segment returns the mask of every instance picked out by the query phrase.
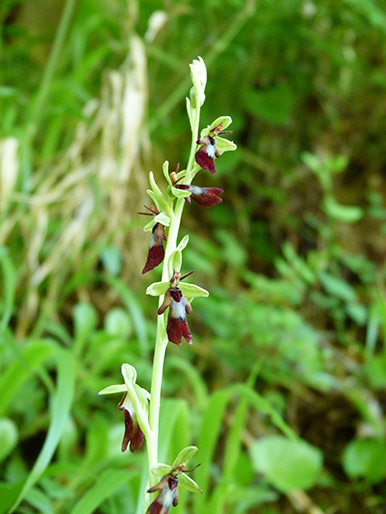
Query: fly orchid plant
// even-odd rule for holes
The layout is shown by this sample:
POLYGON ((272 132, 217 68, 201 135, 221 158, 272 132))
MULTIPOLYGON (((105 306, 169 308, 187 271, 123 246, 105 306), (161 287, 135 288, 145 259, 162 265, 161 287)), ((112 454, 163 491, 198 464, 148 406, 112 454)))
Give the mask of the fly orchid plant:
POLYGON ((125 429, 122 445, 122 452, 129 446, 131 452, 138 450, 145 439, 149 466, 149 487, 146 492, 142 511, 147 514, 167 514, 171 506, 178 504, 178 485, 194 492, 201 492, 199 486, 187 475, 186 464, 198 449, 193 446, 183 449, 171 465, 158 463, 158 440, 160 403, 163 369, 166 350, 169 341, 179 346, 184 338, 189 345, 194 341, 185 316, 192 312, 191 302, 196 297, 207 297, 209 292, 197 285, 181 281, 193 274, 193 270, 181 276, 182 253, 189 241, 188 234, 178 241, 181 219, 184 206, 192 201, 209 208, 223 201, 218 195, 224 191, 216 187, 202 187, 191 184, 199 170, 208 170, 212 176, 215 172, 215 160, 227 151, 236 150, 236 144, 220 136, 232 133, 225 130, 232 121, 230 117, 224 116, 217 119, 199 134, 200 110, 205 100, 206 66, 200 57, 190 65, 193 86, 187 99, 187 110, 192 133, 191 151, 186 170, 169 172, 169 162, 165 162, 162 168, 166 184, 163 190, 158 186, 151 171, 149 177, 150 188, 146 191, 155 205, 146 208, 148 212, 139 214, 153 215, 151 220, 143 229, 151 233, 148 254, 142 273, 150 272, 162 263, 161 281, 152 283, 146 290, 146 294, 159 297, 158 304, 157 328, 153 362, 151 389, 150 393, 136 384, 137 372, 130 364, 122 364, 123 385, 110 386, 102 390, 99 394, 123 393, 123 398, 117 407, 123 412, 125 429), (156 477, 163 475, 158 483, 156 477))

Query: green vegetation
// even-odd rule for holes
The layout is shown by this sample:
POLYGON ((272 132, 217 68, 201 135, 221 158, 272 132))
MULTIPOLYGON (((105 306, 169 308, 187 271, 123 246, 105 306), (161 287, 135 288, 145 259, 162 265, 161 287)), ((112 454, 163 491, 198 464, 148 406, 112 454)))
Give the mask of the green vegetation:
POLYGON ((149 240, 138 213, 147 202, 148 171, 162 181, 162 164, 167 158, 171 169, 186 167, 191 136, 185 101, 191 87, 188 64, 202 55, 208 70, 205 108, 202 113, 201 130, 224 112, 232 117, 232 138, 239 148, 216 161, 216 183, 207 171, 204 185, 224 188, 223 202, 211 209, 187 205, 179 237, 189 234, 189 247, 184 253, 184 270, 195 269, 195 281, 210 292, 208 299, 195 299, 189 323, 195 341, 192 347, 168 345, 160 417, 159 462, 172 462, 181 449, 193 444, 200 448, 191 467, 202 463, 191 475, 204 492, 197 496, 182 490, 174 514, 384 513, 386 506, 386 425, 385 420, 386 346, 385 264, 386 246, 385 154, 384 149, 386 82, 386 15, 381 0, 326 0, 319 2, 288 0, 181 2, 80 0, 34 1, 4 0, 0 6, 0 446, 0 513, 139 514, 148 471, 145 452, 120 453, 124 425, 114 397, 97 396, 99 390, 121 381, 120 366, 125 361, 136 368, 140 385, 149 391, 157 311, 156 299, 144 294, 148 285, 161 277, 141 277, 149 240))

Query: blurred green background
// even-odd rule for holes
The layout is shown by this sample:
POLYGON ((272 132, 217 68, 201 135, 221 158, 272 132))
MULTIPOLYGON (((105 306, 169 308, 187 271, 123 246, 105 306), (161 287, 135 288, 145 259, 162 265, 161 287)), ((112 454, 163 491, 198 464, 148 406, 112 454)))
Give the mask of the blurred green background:
POLYGON ((162 185, 162 162, 186 167, 191 135, 184 102, 190 88, 189 62, 201 55, 207 65, 208 79, 201 129, 223 114, 231 116, 236 152, 224 154, 216 163, 217 174, 199 173, 196 185, 224 188, 223 203, 210 209, 186 205, 180 235, 190 234, 182 271, 195 270, 194 282, 210 291, 209 299, 196 299, 189 320, 194 346, 168 347, 161 413, 161 459, 171 462, 182 447, 197 443, 199 468, 192 474, 205 493, 201 496, 182 492, 180 503, 172 512, 201 514, 384 513, 386 508, 386 347, 385 262, 386 248, 386 12, 383 0, 209 0, 202 2, 164 0, 1 0, 0 13, 0 513, 140 514, 146 463, 145 452, 120 455, 123 420, 116 406, 120 398, 96 396, 104 386, 121 382, 120 365, 125 361, 137 367, 139 384, 149 390, 157 305, 154 298, 144 296, 147 285, 160 279, 157 271, 141 276, 149 242, 137 210, 143 210, 150 169, 162 185))

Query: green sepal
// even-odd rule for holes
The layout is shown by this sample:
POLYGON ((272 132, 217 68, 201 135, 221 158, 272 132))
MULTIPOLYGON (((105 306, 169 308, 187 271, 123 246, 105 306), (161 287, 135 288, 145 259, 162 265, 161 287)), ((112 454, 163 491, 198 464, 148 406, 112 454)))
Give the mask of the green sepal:
POLYGON ((179 189, 172 186, 171 189, 173 195, 178 198, 185 198, 189 196, 190 196, 191 193, 187 190, 179 189))
MULTIPOLYGON (((218 118, 217 118, 212 124, 201 130, 200 137, 203 138, 211 133, 211 129, 212 130, 220 124, 222 123, 223 125, 221 131, 225 130, 232 122, 232 121, 231 117, 227 116, 222 116, 218 118)), ((220 136, 216 136, 216 140, 217 142, 217 138, 220 136)))
POLYGON ((146 290, 146 294, 152 296, 159 296, 166 293, 170 286, 170 282, 155 282, 148 286, 146 290))
POLYGON ((123 393, 127 392, 127 388, 125 384, 121 384, 117 385, 114 385, 108 386, 97 393, 100 395, 108 394, 123 393))
POLYGON ((237 145, 231 141, 220 136, 216 136, 216 146, 219 151, 220 155, 227 151, 233 151, 237 149, 237 145))
POLYGON ((196 297, 208 297, 210 293, 206 290, 194 284, 181 282, 179 285, 179 287, 186 298, 189 299, 196 297))
POLYGON ((172 182, 170 178, 169 169, 169 162, 167 161, 165 161, 162 167, 163 173, 166 180, 170 186, 172 186, 172 182))
POLYGON ((149 181, 151 188, 150 190, 147 190, 148 195, 152 198, 159 212, 163 211, 169 215, 171 215, 171 210, 162 193, 155 181, 153 172, 149 172, 149 181))
POLYGON ((157 463, 157 465, 151 468, 151 473, 156 476, 162 476, 167 475, 171 473, 173 469, 171 465, 161 463, 157 463))
POLYGON ((159 223, 165 226, 169 226, 170 224, 170 218, 164 212, 160 212, 160 213, 153 217, 150 222, 146 225, 145 226, 143 230, 146 231, 152 231, 153 227, 158 223, 159 223))
POLYGON ((220 124, 222 124, 222 130, 225 130, 232 122, 232 118, 229 116, 222 116, 218 118, 209 126, 209 131, 213 129, 219 125, 220 124))
POLYGON ((184 473, 182 473, 178 475, 179 483, 179 485, 183 488, 191 492, 198 493, 202 494, 203 492, 196 482, 189 477, 189 476, 184 473))
POLYGON ((172 466, 174 468, 176 468, 179 464, 183 463, 187 464, 191 458, 195 455, 198 450, 199 449, 195 446, 190 446, 181 450, 175 459, 172 466))

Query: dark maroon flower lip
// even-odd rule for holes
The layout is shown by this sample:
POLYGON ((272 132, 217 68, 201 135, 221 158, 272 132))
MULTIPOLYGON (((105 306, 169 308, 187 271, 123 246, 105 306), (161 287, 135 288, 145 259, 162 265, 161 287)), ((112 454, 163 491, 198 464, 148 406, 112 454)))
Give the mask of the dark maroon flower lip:
POLYGON ((123 453, 127 448, 130 442, 130 452, 133 453, 140 448, 142 444, 144 439, 144 435, 138 423, 137 417, 134 408, 130 399, 126 392, 118 406, 119 410, 123 411, 125 429, 121 449, 123 453))
POLYGON ((188 185, 178 184, 174 186, 180 189, 189 191, 192 194, 184 199, 190 204, 192 199, 194 201, 199 205, 207 207, 213 206, 223 201, 218 195, 224 192, 223 189, 218 188, 214 187, 201 187, 193 185, 188 185))
POLYGON ((174 271, 169 288, 165 294, 164 301, 157 311, 158 315, 163 314, 169 307, 166 331, 169 341, 177 345, 181 345, 183 337, 188 344, 192 344, 193 340, 186 318, 186 314, 191 314, 192 308, 188 300, 183 295, 178 285, 180 281, 193 273, 193 270, 182 277, 181 276, 180 272, 174 271))
MULTIPOLYGON (((165 255, 165 249, 164 251, 163 241, 168 241, 165 232, 165 226, 160 223, 156 223, 153 228, 152 233, 150 240, 148 253, 147 260, 141 274, 144 274, 158 266, 163 260, 165 255)), ((150 207, 144 206, 149 212, 138 212, 138 214, 147 215, 155 215, 160 214, 155 206, 150 207)))
POLYGON ((232 131, 222 131, 223 124, 221 123, 212 129, 211 129, 208 135, 196 141, 196 144, 201 145, 195 154, 195 158, 196 162, 202 169, 207 170, 212 174, 214 174, 216 170, 215 169, 214 158, 220 158, 220 153, 215 142, 215 137, 221 135, 232 133, 232 131))

